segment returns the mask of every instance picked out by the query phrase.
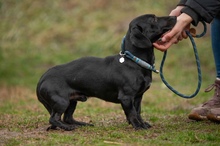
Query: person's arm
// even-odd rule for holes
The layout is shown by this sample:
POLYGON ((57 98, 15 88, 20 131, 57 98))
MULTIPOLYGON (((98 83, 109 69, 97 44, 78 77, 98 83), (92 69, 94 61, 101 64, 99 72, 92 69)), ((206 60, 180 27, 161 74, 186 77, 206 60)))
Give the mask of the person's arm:
POLYGON ((212 23, 211 22, 220 12, 220 0, 187 0, 184 4, 185 7, 180 11, 183 13, 185 13, 189 15, 193 18, 193 20, 192 24, 196 26, 198 23, 198 22, 202 20, 208 23, 212 23))
POLYGON ((212 23, 211 22, 214 18, 215 16, 220 14, 220 0, 180 0, 180 2, 176 5, 179 6, 184 6, 186 7, 181 10, 181 13, 185 13, 189 15, 193 18, 193 20, 192 24, 196 26, 200 20, 202 20, 208 23, 212 23))

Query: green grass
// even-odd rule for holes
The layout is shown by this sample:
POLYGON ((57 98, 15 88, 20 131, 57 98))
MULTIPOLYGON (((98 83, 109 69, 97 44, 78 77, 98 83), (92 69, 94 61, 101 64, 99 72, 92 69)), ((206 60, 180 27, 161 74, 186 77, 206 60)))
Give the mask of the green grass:
MULTIPOLYGON (((203 90, 215 80, 215 72, 209 35, 200 39, 196 39, 199 54, 201 61, 203 83, 201 88, 201 92, 193 99, 184 99, 180 98, 167 89, 162 83, 159 75, 153 73, 153 82, 150 90, 145 93, 142 105, 142 117, 154 126, 148 130, 135 131, 126 121, 121 106, 95 99, 90 99, 84 103, 79 103, 75 114, 75 118, 81 121, 94 123, 95 127, 84 127, 68 132, 60 130, 47 132, 49 115, 46 110, 37 100, 35 93, 35 87, 41 75, 50 67, 59 64, 64 63, 83 56, 97 56, 101 57, 119 53, 121 40, 127 30, 129 22, 136 16, 147 13, 154 14, 159 16, 168 15, 170 10, 175 7, 176 2, 163 0, 157 1, 149 0, 151 1, 141 0, 137 1, 129 0, 112 1, 94 0, 89 1, 71 0, 43 0, 34 1, 22 0, 0 0, 0 88, 0 145, 71 145, 218 145, 220 133, 219 125, 209 122, 211 121, 196 122, 188 120, 187 116, 192 108, 209 99, 213 93, 204 93, 203 90)), ((169 48, 167 59, 164 68, 164 74, 169 83, 179 91, 186 94, 190 94, 195 91, 197 84, 197 73, 194 56, 190 42, 186 40, 169 48)), ((159 51, 155 50, 156 58, 156 68, 159 69, 160 64, 163 53, 159 51)), ((197 28, 198 31, 202 29, 197 28)))
POLYGON ((147 130, 142 130, 136 131, 126 122, 125 117, 120 105, 109 103, 96 99, 90 99, 84 103, 79 103, 75 114, 75 118, 81 121, 94 123, 94 127, 82 127, 72 131, 65 131, 59 130, 46 132, 46 128, 50 125, 48 123, 49 115, 42 105, 38 103, 35 96, 32 91, 24 88, 17 87, 7 88, 3 88, 1 95, 5 95, 2 93, 7 93, 0 104, 1 109, 0 126, 1 144, 10 145, 218 145, 220 133, 219 125, 208 121, 200 122, 191 121, 187 119, 187 115, 196 100, 198 104, 202 100, 198 98, 190 100, 181 99, 165 90, 161 90, 161 92, 155 95, 157 91, 154 84, 152 89, 145 94, 142 106, 142 115, 153 127, 147 130), (167 93, 167 97, 163 96, 167 93))

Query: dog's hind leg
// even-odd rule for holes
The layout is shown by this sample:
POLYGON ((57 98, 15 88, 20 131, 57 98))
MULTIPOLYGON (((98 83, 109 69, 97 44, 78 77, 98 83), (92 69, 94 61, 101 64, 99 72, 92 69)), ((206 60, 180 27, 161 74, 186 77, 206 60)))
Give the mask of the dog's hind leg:
POLYGON ((58 127, 67 131, 70 131, 75 129, 76 127, 72 125, 68 125, 68 124, 62 122, 61 119, 61 115, 63 114, 59 113, 52 112, 51 116, 49 121, 51 125, 47 130, 52 129, 56 129, 56 127, 58 127))
POLYGON ((69 131, 75 129, 76 127, 72 125, 67 124, 61 121, 61 117, 64 112, 65 112, 69 105, 69 101, 57 95, 53 96, 52 95, 52 100, 53 98, 55 102, 52 107, 52 111, 51 116, 49 122, 51 125, 52 126, 48 128, 48 130, 51 129, 56 129, 56 127, 58 127, 65 130, 69 131))
POLYGON ((74 100, 70 100, 70 103, 64 114, 63 121, 68 124, 79 126, 93 126, 93 125, 88 123, 82 122, 81 122, 74 120, 73 115, 74 112, 76 108, 77 103, 78 102, 74 100))
POLYGON ((47 110, 51 116, 52 110, 52 109, 49 103, 46 101, 42 102, 41 100, 41 102, 47 110))
POLYGON ((78 101, 70 100, 70 103, 68 107, 64 113, 63 121, 66 123, 70 124, 74 124, 73 114, 76 108, 77 102, 78 101))
POLYGON ((52 110, 51 106, 48 102, 48 101, 45 100, 45 94, 44 96, 42 95, 41 94, 38 88, 37 90, 37 94, 38 100, 42 103, 49 113, 51 116, 52 110))

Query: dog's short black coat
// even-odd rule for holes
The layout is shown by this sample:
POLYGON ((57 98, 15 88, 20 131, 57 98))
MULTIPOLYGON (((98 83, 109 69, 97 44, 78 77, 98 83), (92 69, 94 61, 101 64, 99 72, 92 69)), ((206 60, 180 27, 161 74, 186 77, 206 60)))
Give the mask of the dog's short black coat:
MULTIPOLYGON (((147 129, 152 126, 143 120, 140 114, 141 112, 141 107, 142 95, 150 86, 152 79, 152 73, 151 71, 141 67, 126 57, 124 63, 119 63, 120 55, 115 55, 113 56, 109 56, 105 58, 87 57, 81 58, 65 64, 56 66, 48 70, 41 78, 37 86, 37 96, 39 100, 46 108, 50 114, 49 122, 52 126, 48 128, 54 129, 58 127, 65 130, 71 130, 80 125, 92 125, 87 123, 81 122, 74 120, 73 115, 78 101, 86 101, 88 97, 96 97, 107 101, 121 104, 128 122, 136 129, 147 129), (64 114, 63 119, 61 119, 62 114, 64 114)), ((129 51, 134 55, 147 62, 153 66, 154 61, 154 52, 152 42, 154 42, 164 33, 172 28, 176 22, 176 17, 157 17, 153 15, 146 14, 133 19, 130 23, 125 39, 125 49, 129 51)))

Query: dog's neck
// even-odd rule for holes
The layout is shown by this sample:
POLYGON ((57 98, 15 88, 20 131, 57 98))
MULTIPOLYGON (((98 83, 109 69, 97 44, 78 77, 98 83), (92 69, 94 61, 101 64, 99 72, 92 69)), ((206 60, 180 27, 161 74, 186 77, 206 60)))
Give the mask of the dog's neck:
POLYGON ((126 35, 122 40, 121 46, 121 50, 120 55, 122 56, 121 60, 119 60, 122 64, 124 61, 123 55, 124 56, 130 59, 139 65, 146 69, 148 69, 156 73, 160 72, 154 68, 154 56, 153 47, 151 48, 146 49, 146 50, 142 48, 138 48, 133 45, 129 44, 126 42, 129 42, 130 41, 124 41, 127 40, 126 35), (127 45, 128 46, 132 46, 132 47, 126 47, 126 44, 127 43, 127 45))
POLYGON ((121 48, 122 52, 124 51, 128 51, 134 55, 135 56, 147 62, 152 65, 154 64, 151 64, 152 60, 152 58, 154 55, 153 45, 151 48, 139 48, 132 44, 131 41, 127 41, 125 40, 130 40, 129 35, 127 35, 123 38, 121 48))

